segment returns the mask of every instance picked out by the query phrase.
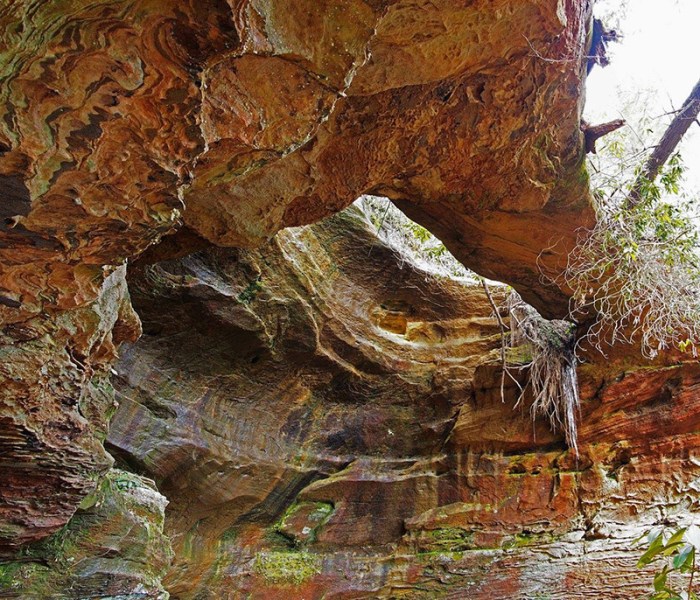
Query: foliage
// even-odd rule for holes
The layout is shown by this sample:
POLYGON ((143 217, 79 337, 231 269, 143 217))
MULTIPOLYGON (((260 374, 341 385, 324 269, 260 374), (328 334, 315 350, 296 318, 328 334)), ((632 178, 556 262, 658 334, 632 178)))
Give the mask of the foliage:
POLYGON ((251 303, 255 298, 258 292, 262 290, 263 286, 261 282, 261 278, 259 275, 257 278, 250 282, 244 290, 238 295, 237 300, 243 304, 247 305, 251 303))
POLYGON ((610 195, 600 202, 598 220, 593 230, 583 233, 576 248, 569 256, 562 282, 573 291, 572 312, 574 316, 595 314, 596 320, 586 336, 604 354, 604 345, 621 341, 630 343, 640 338, 642 353, 651 359, 665 348, 674 347, 696 353, 696 345, 700 339, 700 272, 697 267, 698 234, 692 219, 694 201, 677 196, 683 170, 679 155, 675 155, 661 174, 658 183, 643 180, 640 190, 640 200, 633 206, 628 206, 624 196, 610 195))
POLYGON ((696 555, 700 546, 700 528, 694 526, 687 528, 682 528, 670 533, 660 528, 650 531, 636 541, 646 538, 646 549, 636 566, 642 568, 657 560, 664 561, 662 569, 656 573, 653 582, 654 591, 650 598, 652 600, 698 600, 699 596, 694 590, 693 582, 694 576, 698 569, 696 565, 696 555), (686 576, 682 589, 677 587, 678 577, 672 582, 669 577, 673 572, 686 576))
POLYGON ((475 279, 474 275, 452 256, 443 243, 425 228, 409 219, 386 198, 366 195, 359 200, 358 204, 377 231, 378 236, 386 243, 397 250, 410 264, 442 277, 475 279))

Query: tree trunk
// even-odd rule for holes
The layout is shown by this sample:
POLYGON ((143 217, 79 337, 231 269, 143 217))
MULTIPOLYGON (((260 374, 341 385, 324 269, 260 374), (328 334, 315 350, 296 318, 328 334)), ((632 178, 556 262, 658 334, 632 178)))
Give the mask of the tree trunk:
POLYGON ((634 183, 627 200, 627 208, 633 208, 638 205, 641 199, 641 191, 645 182, 654 180, 658 174, 661 168, 671 155, 690 126, 697 118, 700 111, 700 80, 699 80, 665 132, 647 161, 643 170, 634 183))

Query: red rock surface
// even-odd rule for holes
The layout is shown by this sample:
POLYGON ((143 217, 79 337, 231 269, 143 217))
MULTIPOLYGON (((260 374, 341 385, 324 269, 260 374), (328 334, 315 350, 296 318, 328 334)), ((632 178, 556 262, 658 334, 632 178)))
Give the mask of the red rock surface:
POLYGON ((642 597, 650 587, 652 576, 634 568, 640 553, 631 542, 652 524, 686 522, 696 516, 700 463, 690 450, 698 440, 698 364, 643 368, 599 357, 581 367, 583 402, 580 418, 580 457, 576 457, 543 422, 532 423, 526 406, 514 410, 515 390, 509 385, 505 403, 501 399, 497 325, 480 288, 417 271, 373 236, 355 211, 302 230, 287 230, 259 252, 208 249, 178 260, 161 262, 132 271, 133 302, 144 320, 144 336, 125 353, 117 368, 120 406, 110 429, 109 448, 121 464, 154 477, 170 502, 166 525, 177 555, 165 585, 178 598, 376 598, 623 598, 642 597))
POLYGON ((0 508, 0 537, 10 545, 43 534, 64 522, 106 463, 97 449, 71 460, 53 451, 52 438, 85 440, 71 447, 97 446, 110 401, 85 403, 85 424, 57 408, 85 397, 93 370, 105 371, 109 360, 90 356, 94 340, 110 336, 106 324, 85 315, 98 312, 108 273, 186 223, 177 239, 158 252, 205 239, 223 247, 263 244, 282 227, 311 222, 338 211, 367 190, 391 197, 440 234, 460 259, 481 272, 508 280, 544 310, 561 313, 567 298, 557 289, 537 286, 539 253, 546 267, 562 257, 544 250, 554 243, 561 249, 571 246, 575 228, 591 221, 579 123, 589 3, 544 0, 484 2, 345 1, 303 2, 132 0, 50 2, 14 0, 0 9, 0 191, 3 197, 0 230, 0 321, 5 324, 2 353, 22 357, 2 375, 15 383, 0 386, 2 417, 8 428, 0 438, 2 455, 31 457, 34 475, 26 475, 22 460, 2 463, 6 479, 20 488, 25 477, 57 481, 40 494, 36 508, 21 494, 0 508), (24 512, 56 515, 30 533, 18 524, 24 512), (23 329, 47 333, 46 343, 27 344, 12 333, 23 329), (37 370, 42 364, 51 369, 50 383, 38 383, 37 370), (37 426, 18 424, 32 410, 37 426), (67 349, 78 348, 77 364, 67 349))
MULTIPOLYGON (((365 192, 386 196, 440 237, 464 265, 511 284, 547 316, 565 313, 568 292, 542 283, 541 272, 557 271, 579 228, 593 222, 580 125, 591 2, 571 0, 274 0, 104 0, 9 0, 0 10, 0 553, 14 557, 19 546, 43 538, 65 525, 112 464, 102 445, 115 403, 109 375, 119 344, 139 336, 121 265, 144 254, 129 276, 146 335, 126 351, 116 369, 120 404, 108 445, 122 466, 151 476, 171 503, 165 525, 177 555, 165 582, 176 598, 586 598, 630 598, 648 589, 648 577, 636 574, 630 540, 649 523, 687 519, 697 510, 697 364, 658 364, 646 369, 627 356, 582 365, 581 457, 577 461, 543 423, 531 424, 526 407, 513 412, 514 389, 499 399, 498 330, 480 290, 413 271, 349 212, 308 229, 277 231, 332 216, 365 192)), ((135 571, 147 568, 147 543, 130 552, 110 542, 110 517, 95 529, 95 551, 127 556, 135 571)), ((108 593, 139 593, 140 575, 121 572, 108 593)), ((163 554, 144 594, 159 598, 163 554)), ((78 598, 100 591, 64 585, 78 598)), ((43 597, 63 597, 58 582, 43 597)), ((131 521, 114 517, 115 530, 131 521)), ((135 529, 151 532, 148 518, 135 529)))
POLYGON ((104 281, 99 299, 88 306, 67 311, 42 314, 19 324, 7 324, 0 334, 0 375, 1 379, 0 446, 3 450, 0 462, 0 511, 1 531, 7 545, 0 545, 0 555, 17 550, 17 545, 42 538, 65 524, 85 496, 94 489, 98 474, 103 474, 113 462, 102 446, 108 427, 108 419, 116 408, 109 370, 117 355, 116 347, 125 340, 135 340, 140 332, 140 323, 130 304, 122 266, 104 281))

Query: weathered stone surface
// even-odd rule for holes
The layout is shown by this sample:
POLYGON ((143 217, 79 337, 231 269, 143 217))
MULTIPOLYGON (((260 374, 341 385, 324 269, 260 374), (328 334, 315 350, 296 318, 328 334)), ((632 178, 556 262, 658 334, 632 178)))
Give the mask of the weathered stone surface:
MULTIPOLYGON (((97 437, 87 442, 91 430, 102 429, 102 408, 83 401, 84 424, 53 413, 61 394, 74 400, 89 393, 90 369, 69 373, 59 365, 47 377, 72 391, 38 391, 34 369, 68 360, 61 347, 76 347, 105 331, 81 313, 97 302, 110 271, 186 223, 177 243, 207 240, 222 246, 255 246, 266 242, 282 227, 315 221, 342 209, 363 192, 374 191, 411 205, 416 217, 437 230, 459 257, 478 270, 507 279, 552 313, 564 307, 565 296, 558 289, 530 288, 538 276, 537 257, 553 240, 566 249, 576 227, 591 220, 579 122, 589 3, 555 0, 441 2, 336 0, 294 2, 249 0, 196 2, 133 0, 43 2, 38 0, 14 0, 0 9, 0 321, 15 328, 48 330, 52 350, 23 343, 27 364, 12 376, 6 440, 21 438, 19 453, 28 447, 11 405, 17 397, 34 397, 34 420, 46 429, 46 438, 84 439, 76 447, 94 446, 91 459, 46 458, 49 463, 87 464, 86 473, 105 469, 97 437)), ((36 537, 63 523, 87 488, 79 477, 74 493, 44 494, 36 507, 21 492, 7 500, 10 514, 40 512, 51 521, 30 534, 10 515, 1 535, 14 544, 36 537)), ((14 357, 19 349, 11 335, 2 351, 14 357)), ((47 450, 52 444, 41 436, 34 444, 47 450)), ((543 265, 562 257, 544 253, 543 265)), ((48 453, 31 450, 37 462, 48 453)), ((20 489, 20 477, 9 488, 20 489)))
MULTIPOLYGON (((478 291, 413 270, 372 234, 363 216, 356 209, 310 229, 284 231, 261 253, 214 249, 134 271, 132 293, 145 325, 143 338, 117 365, 120 408, 111 425, 110 450, 130 467, 154 477, 170 502, 168 531, 188 532, 192 539, 180 535, 171 589, 175 592, 205 576, 214 558, 212 548, 225 531, 252 522, 272 523, 291 505, 298 493, 316 479, 325 478, 363 455, 380 465, 387 461, 407 464, 439 452, 460 404, 471 395, 469 377, 485 351, 496 345, 496 328, 478 291), (403 330, 385 326, 388 313, 405 320, 403 330)), ((368 533, 358 527, 357 536, 368 533)))
MULTIPOLYGON (((542 308, 557 313, 566 300, 560 290, 530 287, 538 278, 537 256, 555 240, 561 250, 572 242, 574 229, 591 221, 579 126, 586 36, 591 3, 557 0, 440 2, 337 0, 311 1, 209 0, 205 2, 130 0, 44 2, 39 0, 12 0, 0 8, 0 321, 18 330, 48 331, 50 349, 22 342, 23 356, 8 388, 6 440, 27 457, 7 460, 14 474, 4 511, 10 511, 0 531, 11 545, 41 536, 64 522, 88 487, 81 477, 55 495, 23 496, 18 467, 29 455, 37 464, 83 464, 87 473, 106 469, 97 437, 88 442, 89 431, 103 430, 104 407, 89 405, 90 369, 57 365, 68 360, 62 347, 80 348, 84 340, 102 336, 104 329, 88 317, 111 271, 185 224, 178 235, 157 251, 163 258, 209 241, 221 246, 253 246, 265 243, 282 227, 312 222, 340 210, 366 191, 381 193, 410 206, 417 219, 436 229, 459 257, 480 271, 509 280, 542 308), (12 404, 20 397, 33 398, 34 421, 44 429, 31 449, 12 404), (53 438, 82 440, 76 448, 93 447, 90 458, 50 456, 53 438), (86 424, 55 413, 57 405, 82 398, 86 424), (22 513, 44 515, 33 533, 16 524, 22 513), (40 391, 36 373, 42 365, 52 369, 40 391)), ((15 357, 19 347, 12 336, 0 340, 3 353, 15 357)), ((541 262, 548 267, 563 255, 544 253, 541 262)), ((50 481, 43 466, 28 480, 50 481)), ((75 475, 75 466, 59 477, 64 484, 75 475)))
POLYGON ((590 3, 571 0, 323 0, 284 1, 14 0, 0 7, 0 396, 0 551, 14 561, 0 571, 1 585, 18 597, 165 597, 160 579, 171 557, 160 531, 163 500, 145 481, 112 471, 102 444, 114 398, 107 376, 118 345, 139 335, 119 264, 147 252, 130 276, 146 336, 127 350, 117 368, 120 405, 108 444, 121 466, 153 478, 170 502, 166 528, 177 554, 165 584, 179 598, 589 598, 628 598, 643 595, 651 578, 635 572, 631 539, 651 523, 687 520, 698 513, 698 365, 661 363, 643 369, 624 357, 582 365, 581 456, 575 458, 544 425, 529 420, 527 401, 514 412, 515 390, 499 397, 498 329, 481 290, 414 270, 370 233, 355 211, 303 230, 276 231, 335 214, 365 192, 385 195, 440 237, 461 261, 488 276, 506 280, 549 316, 565 311, 567 291, 541 284, 541 270, 557 270, 579 227, 592 223, 579 122, 590 3), (60 529, 91 491, 100 499, 82 509, 40 557, 18 564, 17 547, 60 529))
MULTIPOLYGON (((97 5, 81 0, 60 3, 16 0, 0 11, 0 83, 0 188, 4 197, 0 255, 0 317, 18 322, 46 307, 73 308, 97 297, 103 264, 118 264, 144 250, 183 221, 219 246, 261 245, 282 227, 313 222, 346 206, 364 192, 379 192, 409 206, 414 218, 437 230, 457 256, 485 274, 511 281, 550 312, 562 307, 564 298, 556 290, 532 292, 538 276, 536 257, 553 243, 563 250, 572 243, 574 228, 591 222, 579 124, 589 3, 557 0, 440 2, 336 0, 295 2, 246 0, 187 3, 114 0, 97 5)), ((547 267, 559 255, 544 254, 547 267)))
POLYGON ((582 366, 581 454, 577 459, 542 422, 531 423, 527 405, 513 411, 516 398, 512 383, 501 401, 497 327, 481 289, 419 272, 371 235, 355 211, 308 228, 281 232, 269 246, 254 252, 209 249, 182 259, 142 267, 132 275, 133 300, 144 321, 144 337, 126 352, 117 369, 120 407, 112 423, 108 446, 123 464, 154 477, 170 503, 166 529, 175 543, 176 558, 166 584, 177 598, 400 598, 620 598, 640 597, 650 588, 651 576, 634 568, 638 555, 631 541, 653 524, 697 518, 700 463, 687 449, 697 444, 700 369, 695 363, 642 369, 618 360, 591 362, 582 366))
POLYGON ((81 600, 89 598, 142 599, 166 600, 168 596, 161 584, 161 579, 168 567, 172 556, 169 539, 163 535, 164 512, 167 501, 155 488, 152 481, 127 472, 112 469, 101 481, 95 491, 85 498, 70 523, 49 538, 25 548, 19 560, 0 565, 0 594, 2 598, 19 598, 25 600, 81 600))
POLYGON ((124 340, 135 340, 140 332, 140 323, 130 304, 122 266, 105 279, 99 299, 86 307, 34 317, 20 324, 7 324, 0 331, 0 479, 0 556, 11 554, 18 545, 44 537, 65 524, 85 496, 95 487, 98 477, 110 467, 112 460, 102 447, 110 418, 116 407, 109 369, 116 356, 116 348, 124 340))
MULTIPOLYGON (((346 206, 363 193, 377 193, 394 199, 415 219, 436 232, 458 258, 485 275, 514 283, 538 307, 550 313, 562 308, 563 295, 539 286, 538 256, 544 268, 555 268, 572 242, 575 228, 591 223, 588 189, 578 128, 582 79, 580 66, 585 43, 588 4, 575 2, 410 2, 383 3, 373 10, 361 2, 348 2, 339 23, 337 13, 318 3, 298 5, 319 28, 344 36, 344 48, 350 55, 344 76, 327 87, 309 84, 300 92, 296 64, 267 58, 277 86, 278 110, 268 97, 241 93, 246 102, 245 119, 236 105, 213 118, 223 123, 234 113, 236 126, 226 134, 221 128, 211 140, 210 150, 200 157, 187 198, 186 224, 216 244, 230 246, 258 245, 283 226, 307 224, 346 206), (315 96, 319 113, 305 113, 296 106, 308 93, 315 96), (228 164, 219 159, 219 147, 224 148, 228 164), (525 115, 538 114, 537 122, 525 115)), ((273 45, 273 53, 298 47, 306 69, 322 64, 327 52, 333 52, 336 36, 324 37, 333 43, 311 50, 307 44, 308 31, 285 26, 273 45)), ((231 59, 236 85, 247 91, 255 86, 254 76, 242 59, 231 59)), ((297 7, 266 11, 264 23, 299 22, 297 7)), ((216 97, 225 84, 219 81, 206 93, 216 97)), ((317 69, 314 77, 333 82, 317 69)))

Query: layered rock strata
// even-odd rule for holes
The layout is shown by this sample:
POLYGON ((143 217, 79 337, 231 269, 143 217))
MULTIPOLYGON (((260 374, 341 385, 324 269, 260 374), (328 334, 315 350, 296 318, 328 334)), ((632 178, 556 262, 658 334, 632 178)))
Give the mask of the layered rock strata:
POLYGON ((64 525, 86 495, 94 489, 99 476, 107 471, 113 462, 102 446, 107 433, 109 419, 116 407, 109 369, 117 356, 117 345, 126 340, 135 340, 141 332, 140 323, 130 304, 125 278, 126 269, 122 266, 105 279, 98 299, 88 306, 60 312, 43 313, 21 323, 7 324, 0 332, 0 424, 0 534, 4 542, 0 547, 0 557, 12 555, 23 544, 43 538, 64 525))
POLYGON ((81 600, 89 598, 107 598, 135 600, 145 599, 166 600, 169 596, 162 586, 161 580, 168 568, 172 557, 170 540, 163 535, 164 511, 167 501, 155 488, 153 482, 129 472, 112 469, 101 481, 95 490, 84 499, 69 524, 40 542, 26 546, 18 560, 0 565, 0 598, 30 600, 81 600))
POLYGON ((178 598, 477 598, 630 598, 649 587, 635 571, 630 539, 650 523, 683 521, 697 511, 697 365, 678 363, 643 368, 625 356, 582 365, 581 457, 575 458, 542 423, 531 424, 525 404, 514 412, 515 389, 499 397, 498 327, 479 289, 418 272, 372 234, 356 211, 304 230, 276 231, 332 216, 365 192, 384 195, 440 237, 461 261, 485 275, 509 282, 546 315, 562 315, 568 291, 542 284, 541 273, 557 272, 580 227, 593 221, 579 125, 591 3, 572 0, 470 0, 284 1, 12 0, 0 8, 0 477, 0 581, 7 597, 166 597, 165 586, 178 598), (120 405, 107 445, 122 467, 153 479, 170 502, 165 529, 175 548, 174 563, 161 529, 164 500, 145 478, 114 469, 102 445, 115 404, 114 383, 120 405), (146 335, 126 351, 109 382, 119 343, 136 340, 141 326, 130 305, 123 264, 147 251, 129 277, 146 335))
POLYGON ((129 0, 51 2, 16 0, 0 11, 1 45, 7 49, 0 64, 0 188, 4 197, 0 253, 0 315, 6 321, 18 321, 47 307, 73 308, 98 296, 103 266, 134 256, 182 223, 219 246, 254 246, 265 242, 282 227, 314 222, 347 206, 363 193, 375 192, 409 204, 415 219, 437 230, 456 256, 484 274, 511 281, 547 311, 555 312, 565 299, 554 290, 539 292, 537 258, 544 249, 570 246, 574 229, 591 221, 579 126, 590 4, 573 0, 421 1, 306 0, 302 2, 243 0, 196 2, 129 0))
POLYGON ((145 327, 142 339, 127 349, 117 368, 118 410, 112 422, 107 445, 121 465, 154 478, 170 502, 166 528, 177 555, 165 583, 174 598, 392 598, 620 598, 643 597, 653 576, 634 567, 639 554, 632 541, 652 524, 686 522, 697 516, 700 462, 690 450, 698 440, 697 393, 700 369, 695 363, 642 368, 616 360, 594 360, 581 366, 580 457, 576 457, 543 422, 532 422, 526 403, 515 409, 516 391, 511 383, 501 401, 497 324, 481 288, 472 283, 448 280, 415 269, 401 254, 377 240, 363 216, 354 208, 313 227, 284 231, 268 246, 255 252, 210 248, 180 259, 142 266, 132 272, 132 295, 145 327))
POLYGON ((262 245, 283 227, 312 222, 344 208, 363 192, 381 193, 399 202, 417 219, 436 231, 459 258, 482 273, 509 281, 542 310, 561 314, 567 302, 561 289, 539 286, 540 266, 555 267, 573 242, 576 228, 592 221, 579 126, 590 2, 554 0, 440 2, 336 0, 300 2, 245 0, 195 2, 131 0, 45 2, 37 0, 14 0, 0 7, 0 320, 4 325, 1 352, 18 365, 3 370, 0 405, 6 430, 0 433, 1 478, 13 482, 0 509, 0 553, 60 528, 108 464, 98 447, 111 402, 108 391, 95 395, 92 374, 107 369, 109 350, 93 364, 92 343, 109 335, 107 324, 88 316, 98 311, 113 270, 179 228, 169 245, 187 251, 207 240, 222 247, 262 245), (93 446, 90 457, 69 457, 55 445, 93 446), (84 422, 62 407, 81 403, 84 422), (42 492, 34 481, 56 481, 42 492), (12 496, 27 477, 26 493, 12 496), (28 475, 24 463, 26 456, 34 465, 28 475), (49 373, 36 379, 43 365, 49 373))

